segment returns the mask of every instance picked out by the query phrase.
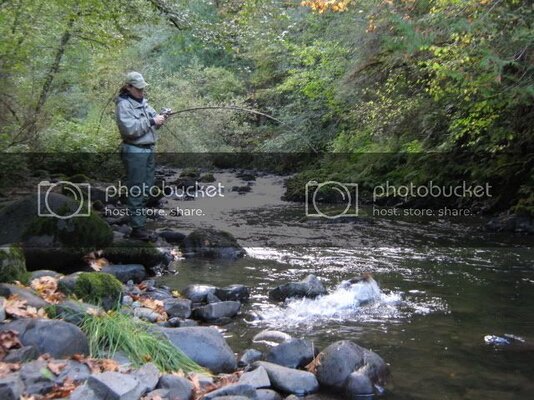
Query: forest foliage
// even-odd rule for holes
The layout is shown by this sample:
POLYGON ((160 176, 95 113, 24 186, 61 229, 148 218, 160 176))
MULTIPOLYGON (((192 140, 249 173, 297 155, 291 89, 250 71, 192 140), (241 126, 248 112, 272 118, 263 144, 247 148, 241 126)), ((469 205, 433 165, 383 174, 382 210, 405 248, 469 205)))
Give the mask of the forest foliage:
POLYGON ((532 188, 534 105, 533 29, 534 5, 526 0, 148 0, 17 0, 0 2, 0 84, 0 149, 11 152, 115 152, 120 141, 114 122, 114 100, 126 71, 139 70, 150 84, 147 95, 154 108, 169 107, 177 110, 197 106, 232 105, 264 111, 285 122, 281 124, 261 116, 227 110, 207 110, 181 114, 172 119, 161 132, 159 151, 192 152, 295 152, 318 153, 317 159, 300 177, 355 179, 372 184, 377 178, 405 176, 412 180, 427 181, 436 170, 448 180, 447 168, 433 160, 432 154, 484 154, 471 160, 462 159, 462 175, 451 165, 449 175, 501 181, 514 191, 492 205, 497 209, 513 207, 528 212, 534 207, 532 188), (334 164, 320 155, 326 152, 353 154, 343 163, 334 164), (358 154, 406 154, 396 162, 376 156, 371 162, 358 154), (416 161, 409 155, 422 155, 416 161))

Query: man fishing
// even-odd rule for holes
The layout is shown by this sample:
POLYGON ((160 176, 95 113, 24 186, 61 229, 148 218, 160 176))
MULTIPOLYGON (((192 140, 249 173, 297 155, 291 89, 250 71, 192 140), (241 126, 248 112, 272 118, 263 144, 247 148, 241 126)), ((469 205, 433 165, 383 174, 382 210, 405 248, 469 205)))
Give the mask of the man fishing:
POLYGON ((126 170, 127 178, 126 184, 128 188, 127 203, 132 231, 129 237, 150 242, 156 239, 145 228, 146 216, 144 211, 145 199, 142 188, 151 188, 154 183, 155 173, 155 160, 154 149, 157 138, 156 130, 165 124, 166 116, 158 113, 150 106, 144 96, 144 90, 147 85, 142 75, 138 72, 129 72, 116 100, 116 121, 122 138, 121 157, 126 170))

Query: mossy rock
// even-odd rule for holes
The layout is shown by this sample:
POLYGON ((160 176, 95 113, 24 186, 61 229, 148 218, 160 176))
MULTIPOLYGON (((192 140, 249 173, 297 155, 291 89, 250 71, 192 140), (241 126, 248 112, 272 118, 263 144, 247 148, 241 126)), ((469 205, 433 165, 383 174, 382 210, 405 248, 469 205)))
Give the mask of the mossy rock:
POLYGON ((110 274, 99 272, 86 272, 79 275, 74 288, 74 295, 78 298, 89 303, 101 306, 106 310, 117 308, 120 306, 122 291, 122 285, 120 281, 112 275, 110 274))
POLYGON ((128 239, 123 239, 114 242, 112 245, 103 249, 103 256, 113 264, 140 264, 144 266, 147 271, 153 270, 162 264, 166 265, 168 263, 167 256, 153 244, 149 242, 144 242, 128 239))
POLYGON ((8 245, 0 247, 0 282, 6 282, 21 281, 27 274, 24 255, 22 249, 16 245, 8 245))

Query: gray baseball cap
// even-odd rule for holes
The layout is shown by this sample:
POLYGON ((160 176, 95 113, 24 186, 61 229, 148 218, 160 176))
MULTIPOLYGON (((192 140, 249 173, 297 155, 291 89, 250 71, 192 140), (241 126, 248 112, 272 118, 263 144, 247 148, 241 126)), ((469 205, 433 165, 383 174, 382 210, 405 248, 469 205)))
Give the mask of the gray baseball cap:
POLYGON ((145 81, 142 75, 138 72, 129 72, 126 77, 126 84, 132 85, 133 86, 138 89, 142 89, 148 85, 145 81))

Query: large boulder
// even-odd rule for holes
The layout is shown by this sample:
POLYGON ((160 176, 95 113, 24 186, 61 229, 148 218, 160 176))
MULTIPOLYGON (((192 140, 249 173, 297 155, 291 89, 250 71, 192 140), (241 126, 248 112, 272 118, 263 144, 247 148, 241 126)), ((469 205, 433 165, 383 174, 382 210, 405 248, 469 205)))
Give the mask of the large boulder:
POLYGON ((291 339, 291 340, 280 344, 277 346, 272 348, 265 356, 265 361, 271 362, 280 365, 291 368, 300 368, 305 366, 313 360, 315 356, 315 349, 313 343, 304 339, 291 339))
POLYGON ((59 320, 31 319, 20 319, 18 320, 0 325, 0 331, 11 330, 18 332, 21 343, 25 346, 33 346, 42 354, 47 353, 56 358, 66 358, 76 354, 89 354, 89 347, 87 338, 83 332, 76 326, 70 323, 59 320))
POLYGON ((0 247, 0 282, 11 282, 21 280, 26 272, 25 258, 22 249, 17 245, 13 244, 9 244, 0 247))
POLYGON ((51 192, 47 195, 43 194, 28 196, 19 200, 0 210, 0 244, 21 242, 25 257, 27 270, 32 270, 48 268, 59 271, 68 270, 83 263, 83 255, 92 250, 107 246, 111 243, 113 236, 110 226, 99 216, 93 213, 83 216, 79 213, 87 212, 86 205, 59 193, 51 192), (72 215, 70 218, 60 218, 56 216, 66 217, 72 215))
POLYGON ((316 392, 319 388, 319 385, 315 375, 309 372, 300 370, 292 369, 268 362, 258 361, 253 364, 254 367, 262 367, 266 370, 272 386, 275 389, 283 392, 300 396, 316 392))
POLYGON ((283 301, 287 298, 301 298, 305 297, 310 298, 314 298, 327 293, 327 292, 323 285, 315 275, 310 274, 304 280, 297 282, 287 283, 279 286, 269 292, 269 296, 272 300, 279 301, 283 301))
POLYGON ((226 342, 223 336, 217 329, 209 327, 185 327, 181 328, 159 328, 172 343, 175 346, 181 350, 194 361, 200 365, 209 369, 215 373, 228 372, 233 372, 236 368, 237 364, 235 355, 226 342))
POLYGON ((212 229, 197 229, 191 233, 186 237, 181 245, 182 252, 186 258, 196 257, 209 258, 215 258, 234 259, 242 257, 246 254, 245 250, 240 246, 235 238, 228 232, 212 229))
POLYGON ((358 388, 363 388, 359 394, 364 395, 370 393, 366 392, 368 386, 367 381, 361 375, 367 378, 372 385, 383 385, 388 378, 389 372, 387 365, 379 355, 350 341, 339 341, 332 344, 319 354, 314 362, 317 365, 315 373, 320 384, 331 388, 344 390, 356 395, 358 388), (353 373, 357 374, 351 377, 353 373))

